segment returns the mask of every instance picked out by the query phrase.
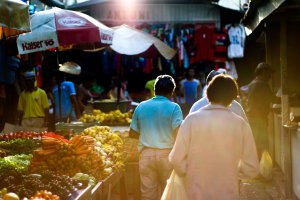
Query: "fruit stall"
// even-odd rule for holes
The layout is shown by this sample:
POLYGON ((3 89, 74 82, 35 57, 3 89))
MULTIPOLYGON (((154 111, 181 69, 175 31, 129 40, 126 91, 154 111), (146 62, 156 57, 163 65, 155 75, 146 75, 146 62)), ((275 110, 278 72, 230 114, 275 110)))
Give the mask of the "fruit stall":
MULTIPOLYGON (((38 133, 29 131, 25 132, 21 131, 7 134, 0 134, 0 199, 34 199, 65 200, 100 199, 109 199, 113 187, 118 184, 120 187, 120 192, 122 199, 127 199, 127 195, 124 174, 125 165, 127 160, 134 150, 130 150, 131 146, 127 144, 128 139, 128 131, 112 129, 108 126, 103 126, 95 125, 84 129, 80 132, 74 133, 69 132, 69 135, 62 135, 58 132, 42 132, 38 133)), ((99 111, 94 111, 93 116, 98 117, 99 111)))

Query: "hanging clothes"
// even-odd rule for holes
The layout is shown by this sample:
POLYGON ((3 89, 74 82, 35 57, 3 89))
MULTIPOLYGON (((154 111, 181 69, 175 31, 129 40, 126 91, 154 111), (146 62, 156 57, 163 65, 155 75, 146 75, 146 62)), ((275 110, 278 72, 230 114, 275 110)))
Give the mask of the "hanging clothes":
POLYGON ((226 61, 227 59, 227 46, 228 42, 227 38, 227 34, 223 32, 219 32, 214 34, 214 60, 217 61, 226 61))
POLYGON ((246 34, 245 33, 245 29, 243 25, 239 24, 233 24, 228 26, 228 34, 230 43, 228 47, 228 58, 243 58, 244 56, 244 50, 246 34))
POLYGON ((201 61, 208 60, 212 61, 214 58, 213 40, 214 30, 214 25, 196 25, 195 28, 194 44, 196 48, 196 55, 197 56, 193 57, 193 62, 197 62, 201 61))
POLYGON ((236 69, 235 62, 232 60, 228 60, 230 61, 226 61, 225 64, 227 72, 227 74, 231 76, 235 79, 237 80, 238 78, 238 74, 236 69))

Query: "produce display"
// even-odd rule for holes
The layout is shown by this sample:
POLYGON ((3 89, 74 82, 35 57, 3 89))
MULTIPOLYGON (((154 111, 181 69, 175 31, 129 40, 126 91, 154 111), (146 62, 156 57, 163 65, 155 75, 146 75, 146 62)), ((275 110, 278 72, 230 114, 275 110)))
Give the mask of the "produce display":
POLYGON ((42 137, 42 149, 35 150, 33 153, 33 158, 30 164, 30 172, 42 172, 46 170, 50 170, 56 172, 60 174, 64 174, 72 176, 79 172, 88 174, 93 176, 98 179, 101 179, 102 175, 101 173, 103 170, 103 162, 100 156, 95 152, 94 147, 95 147, 94 140, 92 137, 78 135, 68 141, 65 141, 61 139, 45 136, 42 137))
POLYGON ((60 200, 59 196, 55 195, 50 192, 46 190, 41 190, 43 191, 37 191, 35 195, 31 197, 30 196, 30 200, 60 200))
POLYGON ((13 139, 15 140, 1 141, 0 142, 0 157, 9 156, 7 155, 25 154, 31 154, 33 150, 37 149, 40 145, 38 141, 37 140, 29 139, 13 139))
POLYGON ((112 111, 108 113, 101 112, 101 110, 94 109, 92 112, 92 114, 83 114, 83 116, 79 119, 83 122, 86 123, 90 123, 97 122, 101 124, 129 124, 131 123, 132 113, 133 115, 132 111, 131 111, 124 113, 123 113, 119 110, 112 111))
POLYGON ((21 138, 31 139, 36 138, 40 138, 45 134, 48 132, 32 132, 28 131, 24 132, 23 131, 19 131, 19 132, 10 133, 6 134, 0 134, 0 141, 4 141, 16 139, 21 138))
MULTIPOLYGON (((114 132, 107 126, 94 126, 84 130, 80 134, 72 136, 70 140, 66 139, 62 136, 51 132, 35 133, 37 132, 22 132, 6 134, 1 135, 0 142, 0 200, 28 199, 37 200, 50 199, 48 200, 69 199, 74 192, 85 188, 89 185, 94 186, 99 180, 103 180, 115 171, 120 170, 124 165, 124 143, 120 132, 114 132)), ((110 120, 123 119, 131 121, 125 118, 131 117, 132 113, 127 113, 123 114, 119 111, 114 111, 112 115, 108 114, 110 120)), ((94 114, 98 114, 99 110, 94 110, 94 114)))
POLYGON ((4 176, 14 175, 20 173, 26 173, 28 170, 29 165, 32 158, 32 155, 30 154, 28 155, 23 154, 19 155, 9 156, 2 158, 0 158, 0 175, 6 175, 4 176))
POLYGON ((96 183, 96 179, 94 177, 87 174, 82 173, 78 173, 76 174, 72 177, 72 178, 76 180, 81 181, 88 182, 88 185, 94 186, 96 183))
POLYGON ((116 134, 114 134, 108 126, 94 126, 86 129, 80 134, 82 135, 89 136, 94 138, 96 140, 95 145, 95 149, 101 157, 104 163, 104 168, 103 175, 106 176, 112 173, 113 169, 117 170, 123 167, 124 166, 123 155, 123 140, 116 134))
POLYGON ((14 193, 7 193, 3 195, 3 200, 19 200, 20 199, 18 195, 14 193))
POLYGON ((63 200, 69 198, 73 192, 83 188, 87 186, 85 182, 84 184, 80 181, 74 180, 68 176, 55 174, 50 171, 45 171, 40 174, 17 174, 13 176, 0 175, 0 188, 5 188, 6 192, 14 192, 22 199, 26 197, 29 198, 35 195, 37 191, 46 190, 56 195, 63 200))

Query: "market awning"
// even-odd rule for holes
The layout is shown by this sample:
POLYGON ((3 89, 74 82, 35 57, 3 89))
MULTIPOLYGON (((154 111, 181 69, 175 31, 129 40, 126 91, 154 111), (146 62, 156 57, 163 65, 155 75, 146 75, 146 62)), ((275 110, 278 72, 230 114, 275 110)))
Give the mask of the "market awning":
POLYGON ((249 35, 257 28, 260 23, 274 11, 283 3, 287 0, 251 0, 249 6, 249 8, 246 13, 243 19, 242 18, 242 22, 244 25, 246 30, 246 34, 249 35))
POLYGON ((0 0, 0 40, 4 34, 5 37, 13 36, 26 32, 30 32, 30 23, 28 9, 28 5, 23 2, 19 0, 0 0))
POLYGON ((126 25, 122 25, 122 26, 115 27, 113 28, 114 32, 114 36, 112 41, 112 45, 110 46, 112 49, 120 54, 127 55, 138 55, 142 54, 146 55, 157 55, 156 52, 157 52, 167 59, 171 59, 175 56, 176 52, 176 51, 168 46, 160 40, 157 38, 149 34, 136 29, 126 25))
POLYGON ((241 12, 244 12, 243 6, 249 1, 247 0, 220 0, 216 2, 213 2, 213 4, 219 5, 219 6, 233 10, 241 12))

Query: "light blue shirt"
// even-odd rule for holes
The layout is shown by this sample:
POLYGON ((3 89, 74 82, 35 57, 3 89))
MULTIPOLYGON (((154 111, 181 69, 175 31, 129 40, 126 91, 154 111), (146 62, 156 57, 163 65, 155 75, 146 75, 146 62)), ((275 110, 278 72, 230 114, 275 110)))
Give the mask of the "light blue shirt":
POLYGON ((198 80, 194 79, 191 81, 185 79, 181 82, 181 86, 183 89, 185 101, 185 103, 190 104, 194 103, 197 99, 197 90, 200 83, 198 80))
POLYGON ((171 102, 168 98, 161 96, 157 96, 145 101, 141 102, 134 112, 131 125, 130 127, 139 134, 139 150, 141 151, 143 147, 146 147, 162 149, 172 148, 174 144, 173 132, 177 127, 181 125, 183 118, 182 112, 178 104, 171 102))
MULTIPOLYGON (((248 121, 247 117, 242 107, 238 102, 234 100, 230 106, 229 109, 230 110, 234 113, 238 115, 243 118, 247 123, 248 121)), ((190 113, 192 113, 199 110, 201 108, 209 104, 207 97, 202 97, 201 99, 194 103, 189 112, 190 113)))
MULTIPOLYGON (((62 116, 62 120, 65 121, 69 116, 72 112, 72 119, 75 119, 75 113, 72 109, 71 95, 76 95, 76 92, 75 87, 73 82, 67 81, 63 81, 61 84, 61 98, 62 116)), ((59 98, 58 87, 59 86, 55 85, 52 91, 54 97, 56 108, 56 121, 59 121, 60 119, 59 106, 59 98)))

